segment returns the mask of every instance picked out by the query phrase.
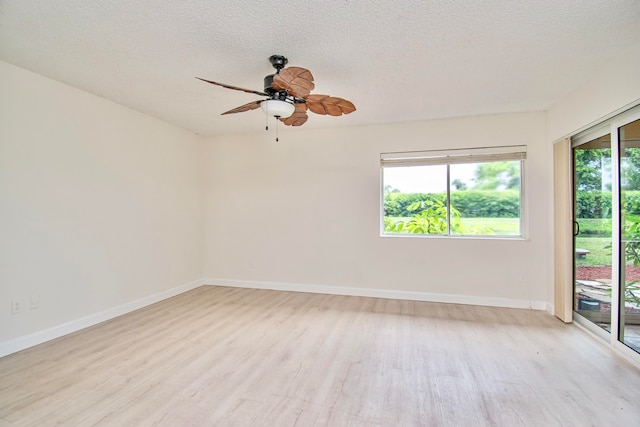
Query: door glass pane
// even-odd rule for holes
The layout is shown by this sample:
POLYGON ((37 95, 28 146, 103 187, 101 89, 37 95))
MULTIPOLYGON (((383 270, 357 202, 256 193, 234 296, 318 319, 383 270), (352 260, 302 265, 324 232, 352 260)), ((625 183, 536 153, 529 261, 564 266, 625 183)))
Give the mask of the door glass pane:
POLYGON ((610 332, 611 325, 612 247, 611 205, 612 195, 611 145, 610 135, 606 135, 574 148, 574 217, 576 222, 574 231, 575 269, 574 311, 610 332))
POLYGON ((620 152, 620 216, 621 236, 620 249, 621 263, 620 282, 619 321, 619 340, 640 353, 640 190, 640 119, 619 128, 620 152))

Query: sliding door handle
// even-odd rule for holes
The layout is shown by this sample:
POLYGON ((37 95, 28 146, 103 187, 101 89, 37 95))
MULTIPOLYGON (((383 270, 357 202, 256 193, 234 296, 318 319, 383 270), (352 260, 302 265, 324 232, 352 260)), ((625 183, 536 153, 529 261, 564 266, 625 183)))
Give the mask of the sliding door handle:
POLYGON ((580 227, 578 222, 574 220, 573 222, 574 224, 574 232, 573 236, 576 237, 580 232, 580 227))

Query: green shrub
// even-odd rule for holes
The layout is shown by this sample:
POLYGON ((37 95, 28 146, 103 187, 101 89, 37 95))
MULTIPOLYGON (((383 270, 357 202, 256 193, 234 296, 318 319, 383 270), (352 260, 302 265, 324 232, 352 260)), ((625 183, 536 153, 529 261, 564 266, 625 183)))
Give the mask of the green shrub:
POLYGON ((611 218, 611 192, 593 191, 578 191, 576 194, 576 214, 577 218, 611 218))
MULTIPOLYGON (((409 218, 400 218, 384 217, 384 228, 385 232, 413 234, 434 234, 445 235, 449 233, 449 228, 447 225, 447 208, 444 202, 440 200, 433 201, 432 200, 415 202, 408 207, 408 210, 414 214, 409 218)), ((452 206, 450 216, 450 230, 452 234, 468 235, 477 234, 487 235, 495 233, 490 227, 484 226, 480 226, 468 227, 463 224, 458 210, 452 206)))
MULTIPOLYGON (((466 218, 490 217, 495 218, 515 218, 519 217, 520 212, 518 191, 512 190, 503 191, 485 190, 469 190, 451 192, 451 205, 459 212, 461 217, 466 218)), ((419 193, 389 193, 385 195, 384 206, 385 216, 400 217, 410 217, 415 213, 408 208, 416 203, 426 203, 430 204, 445 203, 446 199, 446 193, 433 193, 429 194, 419 193)))
MULTIPOLYGON (((514 190, 499 191, 489 190, 467 190, 451 192, 451 205, 459 211, 462 218, 518 218, 520 211, 518 191, 514 190)), ((611 218, 611 191, 578 191, 576 195, 576 218, 591 219, 611 218)), ((410 217, 414 213, 408 209, 413 203, 426 202, 433 203, 446 201, 446 193, 386 193, 384 201, 385 216, 402 217, 410 217)), ((625 208, 627 212, 638 212, 640 208, 640 191, 627 191, 623 193, 625 198, 625 208)), ((581 223, 581 231, 585 234, 602 234, 597 230, 583 229, 581 223)), ((606 228, 603 232, 607 232, 606 228)))
POLYGON ((442 193, 434 193, 430 194, 420 193, 389 193, 385 195, 384 206, 384 216, 399 217, 410 217, 413 213, 408 209, 412 204, 422 202, 433 202, 440 201, 444 203, 446 199, 446 194, 442 193))
MULTIPOLYGON (((576 213, 578 218, 611 218, 611 205, 612 195, 610 191, 578 191, 576 194, 576 213)), ((627 191, 623 192, 625 203, 624 209, 629 212, 637 212, 637 206, 640 206, 640 191, 627 191)))
POLYGON ((461 217, 468 218, 515 218, 520 217, 519 192, 515 190, 495 191, 468 190, 470 191, 451 192, 451 203, 460 213, 461 217))

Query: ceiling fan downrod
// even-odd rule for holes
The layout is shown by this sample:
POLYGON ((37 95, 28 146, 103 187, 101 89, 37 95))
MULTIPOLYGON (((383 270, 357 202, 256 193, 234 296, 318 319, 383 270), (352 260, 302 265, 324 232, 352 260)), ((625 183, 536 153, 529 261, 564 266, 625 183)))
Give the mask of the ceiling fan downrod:
POLYGON ((277 71, 278 72, 288 63, 288 59, 285 57, 281 55, 272 55, 269 59, 269 60, 272 65, 277 71))
POLYGON ((273 82, 275 74, 278 74, 285 66, 288 62, 287 58, 281 55, 272 55, 269 59, 269 61, 276 70, 276 73, 268 75, 264 78, 264 92, 271 95, 278 91, 275 91, 272 87, 273 82))

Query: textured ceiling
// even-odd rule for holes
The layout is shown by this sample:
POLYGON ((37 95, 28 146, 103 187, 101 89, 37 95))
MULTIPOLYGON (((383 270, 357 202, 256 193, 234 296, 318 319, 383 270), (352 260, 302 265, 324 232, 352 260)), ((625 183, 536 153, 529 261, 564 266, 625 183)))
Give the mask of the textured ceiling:
POLYGON ((196 80, 195 76, 262 91, 262 79, 273 70, 267 58, 274 53, 288 56, 290 64, 311 69, 317 82, 314 92, 344 97, 354 102, 359 110, 350 115, 336 118, 311 114, 305 128, 352 125, 494 113, 544 110, 606 67, 615 65, 607 61, 625 48, 640 46, 640 7, 638 0, 520 1, 347 0, 285 1, 215 0, 130 0, 108 1, 82 0, 0 0, 0 59, 205 135, 217 135, 258 131, 264 127, 265 118, 260 110, 225 116, 219 113, 256 99, 254 95, 213 86, 196 80))

